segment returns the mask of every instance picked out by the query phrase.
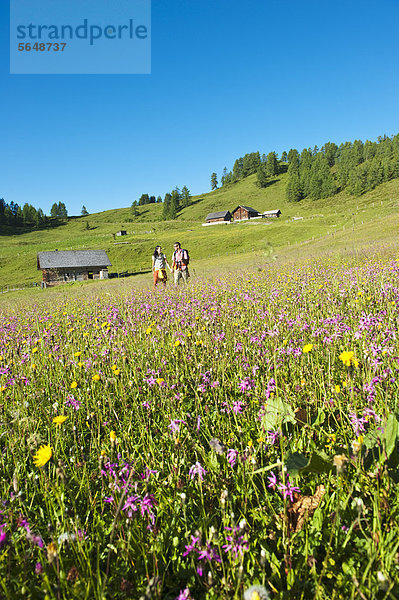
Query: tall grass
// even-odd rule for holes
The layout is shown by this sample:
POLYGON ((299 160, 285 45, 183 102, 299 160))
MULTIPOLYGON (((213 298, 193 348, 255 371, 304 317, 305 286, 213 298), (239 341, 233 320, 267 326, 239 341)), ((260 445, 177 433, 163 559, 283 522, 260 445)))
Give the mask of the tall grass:
POLYGON ((399 268, 391 252, 376 252, 295 262, 280 267, 198 281, 187 287, 156 292, 108 288, 106 293, 72 297, 5 311, 0 318, 1 470, 0 578, 3 597, 216 599, 241 598, 250 586, 259 584, 259 597, 318 599, 398 597, 398 436, 397 404, 399 268))

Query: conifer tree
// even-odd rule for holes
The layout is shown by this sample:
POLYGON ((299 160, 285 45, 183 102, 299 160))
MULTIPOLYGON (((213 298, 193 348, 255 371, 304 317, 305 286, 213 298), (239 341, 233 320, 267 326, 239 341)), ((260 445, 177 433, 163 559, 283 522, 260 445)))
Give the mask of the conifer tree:
POLYGON ((168 220, 170 217, 170 211, 171 195, 170 193, 166 193, 164 199, 162 216, 163 220, 168 220))
POLYGON ((213 190, 217 189, 218 186, 217 175, 214 171, 211 175, 211 190, 213 190))
POLYGON ((183 208, 185 208, 189 206, 190 204, 191 197, 189 189, 188 190, 187 186, 183 186, 182 190, 181 191, 181 201, 183 208))
POLYGON ((299 170, 292 170, 289 176, 286 189, 286 197, 289 202, 296 202, 300 201, 303 197, 303 195, 299 173, 299 170))
POLYGON ((172 191, 171 195, 169 211, 169 219, 173 220, 176 219, 178 212, 180 209, 180 191, 177 187, 172 191))
POLYGON ((269 176, 273 176, 277 175, 279 171, 279 167, 276 152, 271 152, 267 155, 266 170, 266 174, 269 176))
POLYGON ((257 183, 258 187, 263 188, 267 187, 267 186, 269 182, 269 177, 266 171, 265 165, 261 165, 258 167, 257 174, 257 183))

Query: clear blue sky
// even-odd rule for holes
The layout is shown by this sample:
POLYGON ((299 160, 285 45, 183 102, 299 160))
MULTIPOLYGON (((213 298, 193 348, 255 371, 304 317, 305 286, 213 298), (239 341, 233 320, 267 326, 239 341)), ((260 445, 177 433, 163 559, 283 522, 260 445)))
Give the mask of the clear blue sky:
POLYGON ((150 75, 9 75, 9 11, 7 0, 1 0, 0 105, 0 197, 22 205, 27 202, 48 213, 53 202, 64 201, 70 215, 79 214, 84 204, 90 213, 129 205, 143 193, 162 196, 176 186, 187 185, 193 195, 209 191, 211 173, 215 170, 220 178, 224 166, 231 170, 235 158, 256 150, 264 153, 321 145, 328 141, 364 140, 399 133, 399 4, 397 0, 340 0, 333 2, 325 0, 152 0, 152 71, 150 75))

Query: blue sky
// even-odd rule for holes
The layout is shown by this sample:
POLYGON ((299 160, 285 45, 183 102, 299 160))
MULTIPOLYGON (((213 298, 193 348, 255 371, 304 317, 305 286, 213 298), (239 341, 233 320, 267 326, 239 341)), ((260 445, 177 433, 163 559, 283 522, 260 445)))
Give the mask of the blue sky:
POLYGON ((0 152, 0 197, 22 205, 27 202, 48 213, 53 202, 64 201, 70 215, 79 214, 84 204, 90 213, 129 205, 143 193, 162 196, 176 186, 187 185, 193 195, 210 191, 210 174, 215 170, 219 178, 225 165, 230 170, 236 157, 257 150, 264 153, 321 145, 328 141, 364 140, 399 133, 399 3, 395 0, 366 1, 286 0, 152 0, 152 69, 150 75, 10 75, 9 8, 4 0, 0 4, 1 37, 0 68, 0 129, 2 142, 0 152))

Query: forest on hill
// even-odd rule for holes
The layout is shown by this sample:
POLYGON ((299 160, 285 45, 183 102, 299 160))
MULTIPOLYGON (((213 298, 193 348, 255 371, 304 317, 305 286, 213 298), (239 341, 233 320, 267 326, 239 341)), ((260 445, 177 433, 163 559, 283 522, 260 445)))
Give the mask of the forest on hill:
MULTIPOLYGON (((255 175, 258 188, 266 188, 274 182, 277 176, 288 171, 287 181, 285 191, 287 202, 298 202, 306 198, 314 200, 331 197, 345 189, 351 195, 359 196, 385 182, 399 177, 399 134, 392 136, 381 136, 375 141, 366 141, 356 140, 338 145, 333 142, 328 142, 321 147, 305 148, 300 152, 295 148, 282 152, 281 157, 274 151, 261 155, 259 151, 246 154, 236 159, 230 172, 225 166, 220 181, 221 188, 227 188, 251 175, 255 175)), ((68 212, 64 202, 53 203, 49 216, 27 202, 22 207, 12 201, 8 203, 0 197, 0 232, 9 234, 35 230, 58 226, 68 218, 68 212)), ((140 214, 139 208, 148 204, 162 204, 161 220, 172 221, 178 218, 182 211, 193 203, 193 198, 186 184, 181 189, 177 187, 163 197, 145 193, 132 203, 130 221, 134 221, 140 214)), ((211 174, 211 190, 219 189, 217 172, 211 174)), ((89 215, 84 205, 80 216, 89 215)))
MULTIPOLYGON (((315 200, 332 196, 345 189, 352 195, 360 195, 375 188, 382 183, 399 177, 399 134, 391 137, 385 135, 378 138, 377 142, 357 140, 343 143, 339 146, 331 141, 321 147, 305 148, 300 152, 296 149, 290 149, 288 153, 283 151, 280 160, 276 152, 271 152, 267 155, 254 152, 236 159, 232 171, 224 169, 221 181, 222 186, 230 185, 250 175, 256 174, 258 187, 267 187, 275 176, 288 170, 288 178, 286 190, 286 197, 288 201, 296 202, 308 197, 315 200)), ((211 189, 218 188, 217 175, 214 171, 211 176, 211 189)))

